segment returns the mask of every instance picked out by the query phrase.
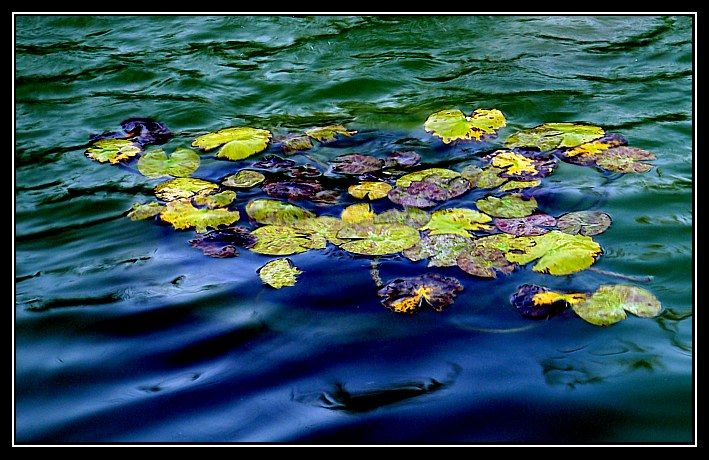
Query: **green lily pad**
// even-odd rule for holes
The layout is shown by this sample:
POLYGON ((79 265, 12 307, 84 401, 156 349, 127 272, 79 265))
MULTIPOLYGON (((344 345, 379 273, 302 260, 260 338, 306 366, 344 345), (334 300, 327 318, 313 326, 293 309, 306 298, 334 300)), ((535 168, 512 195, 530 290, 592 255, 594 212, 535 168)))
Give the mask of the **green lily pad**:
POLYGON ((293 228, 301 232, 323 238, 335 245, 339 245, 345 242, 337 237, 338 232, 347 224, 340 219, 329 216, 317 216, 319 217, 306 218, 295 221, 292 225, 293 228))
POLYGON ((209 209, 222 208, 231 204, 236 197, 236 192, 230 190, 212 194, 199 194, 194 197, 195 204, 208 207, 209 209))
POLYGON ((427 223, 430 219, 430 214, 424 210, 414 207, 405 207, 404 210, 391 209, 375 216, 374 223, 381 224, 386 223, 406 225, 415 228, 419 228, 427 223))
POLYGON ((638 287, 625 285, 602 285, 585 301, 572 305, 573 310, 584 320, 595 325, 604 326, 613 324, 626 318, 626 311, 641 317, 654 317, 660 314, 661 308, 660 302, 653 294, 646 290, 638 287))
POLYGON ((130 141, 125 139, 120 139, 110 138, 108 139, 101 139, 97 141, 88 148, 85 153, 89 158, 102 163, 108 162, 112 164, 116 164, 125 160, 129 160, 140 152, 141 148, 130 141))
POLYGON ((251 188, 261 183, 265 180, 265 176, 261 173, 257 171, 249 170, 244 169, 233 175, 227 177, 222 182, 223 186, 238 188, 251 188))
POLYGON ((177 178, 158 184, 155 188, 155 194, 160 200, 169 201, 186 198, 190 198, 198 194, 204 194, 216 191, 219 187, 218 185, 204 180, 193 178, 177 178))
POLYGON ((532 188, 541 185, 541 180, 523 181, 519 181, 513 180, 506 183, 500 187, 499 191, 510 191, 519 190, 527 188, 532 188))
POLYGON ((160 218, 164 221, 171 224, 177 230, 193 228, 199 233, 207 232, 207 228, 217 228, 222 225, 227 226, 239 220, 240 216, 238 211, 230 211, 226 209, 199 209, 195 207, 187 200, 177 200, 168 202, 160 214, 160 218))
POLYGON ((252 219, 261 224, 285 225, 286 226, 291 225, 298 220, 315 217, 315 214, 298 206, 278 200, 264 199, 259 199, 249 202, 246 206, 246 213, 252 219))
POLYGON ((605 133, 603 129, 597 126, 577 123, 547 123, 535 127, 519 131, 509 136, 504 145, 509 148, 536 148, 542 151, 546 151, 558 148, 565 148, 576 147, 580 145, 603 137, 605 133))
POLYGON ((431 114, 425 122, 424 127, 427 132, 432 132, 434 136, 441 138, 444 143, 448 144, 455 140, 464 139, 480 140, 483 136, 495 134, 495 132, 506 125, 506 121, 504 116, 498 109, 478 109, 473 112, 470 117, 466 117, 462 111, 455 109, 451 110, 444 110, 431 114))
POLYGON ((356 198, 361 199, 366 198, 370 200, 375 200, 385 198, 390 190, 393 188, 387 182, 369 181, 364 181, 357 184, 353 185, 348 188, 348 193, 356 198))
POLYGON ((499 175, 505 171, 503 169, 492 166, 488 166, 485 168, 480 168, 476 166, 468 165, 461 172, 461 176, 469 181, 471 185, 471 188, 485 189, 498 187, 508 181, 508 179, 499 175))
POLYGON ((511 273, 514 269, 514 265, 509 262, 505 257, 505 253, 498 249, 478 247, 462 251, 459 255, 456 262, 459 268, 467 273, 478 277, 487 278, 497 278, 497 271, 506 274, 511 273))
POLYGON ((271 133, 267 130, 244 127, 236 127, 226 129, 200 136, 193 141, 192 146, 208 151, 218 147, 223 146, 217 154, 217 158, 223 158, 231 160, 242 160, 262 151, 265 150, 271 137, 271 133))
POLYGON ((281 258, 270 261, 259 269, 258 272, 260 279, 266 284, 277 289, 288 286, 294 286, 297 281, 297 275, 302 274, 300 270, 293 265, 292 261, 286 258, 281 258))
POLYGON ((428 267, 444 267, 455 266, 459 254, 463 251, 470 248, 473 241, 469 238, 454 234, 440 234, 438 235, 426 235, 414 246, 403 251, 402 254, 410 260, 417 261, 425 259, 429 259, 428 267))
POLYGON ((165 207, 159 203, 155 202, 152 202, 144 204, 135 203, 127 215, 131 220, 135 221, 144 220, 155 216, 159 214, 162 210, 165 207))
POLYGON ((509 261, 523 265, 538 259, 533 268, 534 271, 556 275, 566 275, 583 270, 591 266, 602 252, 601 246, 588 236, 580 235, 571 235, 555 230, 539 236, 520 237, 519 240, 526 240, 533 243, 517 252, 507 252, 506 257, 509 261))
POLYGON ((373 222, 375 215, 368 203, 357 203, 347 207, 342 211, 341 216, 342 221, 349 223, 356 223, 373 222))
POLYGON ((439 178, 447 180, 457 178, 461 176, 461 174, 453 170, 441 168, 429 168, 407 174, 396 180, 396 187, 405 188, 410 186, 412 182, 417 182, 422 181, 430 176, 438 176, 439 178))
POLYGON ((603 233, 611 224, 612 220, 608 214, 598 211, 579 211, 565 214, 557 219, 556 225, 559 230, 565 233, 572 234, 578 234, 591 236, 603 233))
POLYGON ((475 248, 488 248, 497 249, 505 253, 512 251, 521 251, 534 244, 529 238, 516 237, 513 235, 505 233, 500 233, 479 238, 474 241, 475 248))
POLYGON ((252 236, 256 237, 256 242, 250 249, 254 252, 267 255, 288 255, 305 252, 311 249, 321 249, 326 247, 327 243, 325 239, 315 235, 299 231, 291 227, 279 225, 267 225, 258 228, 251 232, 252 236))
POLYGON ((642 161, 656 160, 655 155, 650 152, 638 148, 623 146, 621 147, 616 147, 606 150, 596 161, 596 165, 601 168, 608 171, 620 173, 644 173, 650 171, 653 166, 642 161))
POLYGON ((452 208, 435 211, 432 215, 430 221, 419 230, 429 230, 429 235, 435 235, 450 234, 459 235, 467 238, 472 236, 467 230, 479 231, 480 230, 490 230, 493 226, 485 224, 492 221, 492 217, 474 210, 463 208, 452 208))
POLYGON ((141 156, 137 163, 138 170, 145 176, 151 178, 156 178, 164 176, 183 177, 187 177, 196 171, 200 164, 200 158, 192 149, 177 149, 169 158, 163 150, 157 149, 146 152, 141 156))
POLYGON ((456 295, 463 290, 463 286, 457 279, 440 275, 436 273, 429 273, 415 277, 398 278, 388 283, 377 293, 382 299, 382 304, 393 311, 399 313, 413 313, 421 308, 424 303, 428 305, 436 311, 441 311, 453 302, 456 295))
POLYGON ((378 255, 394 254, 400 252, 413 246, 421 239, 418 230, 404 225, 392 224, 361 224, 342 228, 338 233, 337 237, 346 241, 339 246, 344 250, 353 253, 373 256, 378 255))
POLYGON ((327 125, 329 126, 313 128, 305 131, 306 135, 320 142, 330 142, 335 140, 340 135, 349 137, 358 132, 356 131, 349 131, 342 125, 327 125))
POLYGON ((479 210, 489 215, 496 217, 510 218, 515 217, 525 217, 531 215, 537 208, 537 203, 535 198, 533 197, 528 200, 523 199, 522 195, 516 194, 510 194, 499 198, 492 196, 477 200, 475 203, 479 210))

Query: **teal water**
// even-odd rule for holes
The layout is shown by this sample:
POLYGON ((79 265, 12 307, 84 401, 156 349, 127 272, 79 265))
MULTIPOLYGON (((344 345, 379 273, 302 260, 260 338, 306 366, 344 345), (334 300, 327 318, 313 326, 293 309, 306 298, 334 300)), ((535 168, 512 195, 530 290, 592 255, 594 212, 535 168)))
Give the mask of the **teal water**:
MULTIPOLYGON (((16 438, 18 442, 136 441, 421 442, 549 442, 688 441, 692 439, 692 18, 684 17, 34 17, 16 17, 16 154, 16 295, 16 438), (586 121, 624 135, 630 144, 656 153, 655 169, 645 174, 611 176, 563 162, 546 182, 540 202, 551 213, 598 208, 614 217, 612 228, 596 238, 605 250, 594 268, 652 280, 640 285, 658 296, 666 311, 657 319, 630 318, 607 329, 592 326, 571 315, 537 323, 522 319, 507 302, 515 286, 529 281, 560 289, 588 289, 621 280, 589 270, 566 278, 535 274, 529 266, 505 280, 479 281, 451 269, 439 271, 465 281, 465 290, 445 312, 398 316, 380 306, 366 259, 352 257, 332 247, 290 257, 305 272, 297 286, 277 291, 262 287, 255 271, 270 258, 245 251, 237 259, 208 259, 185 243, 193 235, 148 222, 132 222, 124 216, 132 203, 149 199, 158 180, 146 179, 131 168, 95 163, 82 154, 89 135, 117 128, 121 119, 149 116, 166 123, 177 135, 167 148, 188 144, 196 135, 229 126, 248 125, 283 133, 331 123, 389 136, 427 139, 422 126, 429 113, 446 108, 499 108, 508 119, 500 139, 521 128, 552 121, 586 121), (354 413, 323 408, 316 397, 337 383, 352 391, 393 388, 430 379, 447 382, 441 390, 354 413)), ((391 257, 380 263, 383 279, 426 273, 426 266, 391 257)), ((204 178, 225 164, 204 158, 204 178)), ((335 155, 324 148, 313 154, 322 161, 335 155)), ((238 209, 259 193, 241 195, 238 209)))

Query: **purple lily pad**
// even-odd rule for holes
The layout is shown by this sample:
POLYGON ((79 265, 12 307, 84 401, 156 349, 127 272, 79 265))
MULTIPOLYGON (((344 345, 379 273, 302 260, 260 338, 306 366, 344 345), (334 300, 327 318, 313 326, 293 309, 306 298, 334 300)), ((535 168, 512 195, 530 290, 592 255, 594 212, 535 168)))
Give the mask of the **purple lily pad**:
POLYGON ((499 218, 495 219, 495 225, 500 231, 517 236, 537 236, 549 232, 556 224, 556 218, 545 214, 535 214, 526 217, 516 218, 499 218))
POLYGON ((236 257, 238 254, 237 246, 248 248, 252 247, 256 242, 256 237, 252 235, 249 229, 241 226, 233 226, 217 230, 213 230, 203 234, 198 234, 195 239, 189 240, 189 244, 194 247, 202 250, 204 254, 211 257, 222 258, 236 257))
POLYGON ((497 271, 507 275, 514 271, 514 265, 507 260, 504 253, 500 249, 480 247, 464 251, 458 256, 456 263, 460 269, 471 275, 484 278, 497 278, 497 271))
POLYGON ((413 313, 425 303, 437 311, 441 311, 453 302, 456 295, 463 290, 462 284, 455 278, 447 277, 434 273, 429 273, 415 277, 398 278, 388 283, 377 292, 382 299, 382 304, 393 311, 401 313, 413 313))
POLYGON ((120 138, 125 139, 129 139, 134 143, 142 147, 149 145, 158 145, 163 144, 172 138, 172 134, 166 125, 151 118, 131 118, 121 122, 122 131, 110 132, 91 136, 90 140, 94 142, 101 139, 120 138))
POLYGON ((305 165, 300 165, 291 167, 286 170, 285 174, 289 177, 297 179, 305 179, 318 177, 323 174, 316 168, 311 165, 307 164, 305 165))
POLYGON ((322 188, 320 184, 316 182, 307 182, 283 181, 281 182, 274 182, 267 184, 262 187, 263 191, 268 195, 272 197, 289 199, 293 200, 310 199, 314 197, 317 193, 322 191, 322 188))
POLYGON ((320 203, 333 204, 338 202, 341 195, 340 193, 334 190, 324 190, 315 194, 310 200, 314 202, 320 203))
POLYGON ((275 172, 284 170, 295 165, 295 161, 283 158, 276 155, 266 155, 260 160, 252 164, 252 168, 265 169, 270 170, 275 172))
POLYGON ((384 161, 375 157, 369 155, 355 154, 340 155, 330 162, 333 164, 333 170, 338 173, 356 175, 372 172, 380 170, 384 167, 384 161))
POLYGON ((421 208, 431 207, 446 201, 460 195, 469 189, 470 182, 462 177, 457 177, 450 179, 444 179, 437 175, 426 176, 422 181, 412 181, 407 188, 397 187, 391 190, 388 195, 389 200, 403 206, 411 206, 421 208))
POLYGON ((523 317, 533 319, 547 319, 560 313, 570 306, 566 300, 560 299, 550 303, 536 304, 533 299, 535 295, 542 293, 549 292, 548 288, 532 284, 524 284, 515 291, 509 299, 512 304, 523 317))
POLYGON ((421 157, 417 152, 413 151, 406 151, 402 152, 396 151, 389 154, 385 160, 385 168, 403 168, 416 166, 420 163, 421 157))

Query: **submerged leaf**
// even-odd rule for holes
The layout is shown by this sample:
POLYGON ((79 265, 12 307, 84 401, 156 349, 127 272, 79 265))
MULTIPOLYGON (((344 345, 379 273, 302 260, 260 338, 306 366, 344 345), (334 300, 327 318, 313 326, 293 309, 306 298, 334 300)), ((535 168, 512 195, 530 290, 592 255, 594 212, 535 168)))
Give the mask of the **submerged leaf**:
POLYGON ((155 188, 155 194, 160 200, 167 201, 171 201, 179 199, 192 197, 199 193, 204 194, 215 191, 219 188, 217 184, 203 180, 194 178, 177 178, 158 184, 155 188))
POLYGON ((653 294, 646 290, 638 287, 625 285, 602 285, 585 301, 572 306, 574 311, 583 319, 591 324, 604 326, 613 324, 626 318, 626 311, 641 317, 655 317, 661 312, 661 305, 659 301, 653 294))
POLYGON ((236 192, 229 190, 213 194, 199 194, 194 197, 195 204, 208 207, 209 209, 221 208, 225 207, 232 203, 236 197, 236 192))
POLYGON ((506 274, 511 273, 514 269, 514 265, 509 262, 505 257, 505 253, 498 249, 481 247, 477 247, 461 252, 456 261, 459 268, 469 274, 480 277, 487 278, 497 278, 497 271, 506 274))
POLYGON ((118 139, 111 138, 107 139, 101 139, 93 143, 85 152, 86 156, 94 160, 102 163, 109 162, 112 164, 116 164, 122 161, 127 160, 135 156, 141 151, 140 147, 128 140, 124 139, 118 139))
POLYGON ((131 220, 135 221, 144 220, 153 217, 157 215, 162 211, 163 207, 160 203, 154 202, 143 204, 135 203, 130 210, 127 215, 131 220))
POLYGON ((582 302, 586 299, 586 295, 582 293, 573 293, 567 294, 551 291, 545 287, 531 284, 524 284, 517 289, 512 295, 510 299, 512 304, 523 317, 534 319, 547 319, 555 315, 560 313, 570 306, 582 302))
POLYGON ((406 151, 402 152, 396 151, 389 154, 385 160, 385 167, 390 168, 403 168, 416 166, 420 163, 421 157, 417 152, 413 151, 406 151))
POLYGON ((141 156, 137 163, 138 170, 145 176, 151 178, 155 178, 165 176, 182 177, 186 177, 195 172, 198 168, 200 164, 200 158, 193 150, 181 148, 177 150, 168 158, 165 152, 161 149, 157 149, 146 152, 141 156))
POLYGON ((223 145, 217 155, 218 158, 225 158, 231 160, 242 160, 262 151, 265 150, 271 137, 271 133, 267 130, 244 127, 234 127, 207 134, 199 137, 192 142, 192 146, 208 151, 223 145))
POLYGON ((556 275, 566 275, 583 270, 591 266, 602 251, 600 245, 587 236, 579 235, 571 235, 555 230, 539 236, 519 237, 520 241, 526 239, 533 244, 517 252, 508 252, 506 256, 508 261, 524 265, 534 260, 539 259, 533 268, 534 271, 556 275))
POLYGON ((419 228, 425 225, 430 219, 430 214, 424 210, 413 207, 405 207, 405 210, 391 209, 375 216, 374 221, 376 223, 393 223, 405 225, 416 228, 419 228))
POLYGON ((329 126, 313 128, 305 131, 306 135, 318 141, 323 142, 330 142, 335 140, 338 135, 346 136, 348 137, 352 135, 357 133, 357 131, 349 131, 342 125, 327 125, 329 126))
POLYGON ((306 182, 284 181, 282 182, 275 182, 264 185, 262 188, 265 193, 271 197, 289 199, 293 200, 310 199, 314 197, 319 192, 323 190, 320 184, 316 182, 306 182))
POLYGON ((288 286, 294 286, 297 281, 297 275, 302 274, 302 271, 295 267, 290 259, 284 258, 272 260, 257 270, 259 275, 263 283, 277 289, 288 286))
POLYGON ((302 232, 290 227, 279 225, 267 225, 258 228, 251 232, 252 236, 256 237, 256 242, 251 249, 252 252, 269 255, 289 255, 304 252, 310 249, 320 249, 325 248, 327 243, 325 239, 319 236, 302 232))
POLYGON ((453 302, 456 295, 463 290, 462 284, 455 278, 442 276, 435 273, 429 273, 416 277, 398 278, 388 283, 377 293, 382 299, 382 304, 393 311, 399 313, 412 313, 419 309, 424 302, 437 311, 441 311, 453 302))
POLYGON ((337 157, 330 162, 333 164, 333 170, 338 173, 355 175, 359 175, 370 172, 378 171, 384 167, 384 161, 375 157, 369 155, 355 154, 342 155, 337 157))
POLYGON ((256 243, 256 239, 247 228, 239 226, 231 226, 221 229, 213 230, 203 234, 198 234, 194 239, 189 240, 189 244, 194 247, 202 250, 205 255, 212 257, 221 258, 234 257, 238 255, 237 246, 248 248, 252 247, 256 243))
POLYGON ((292 178, 301 179, 309 179, 321 176, 322 174, 318 169, 309 164, 293 166, 286 170, 286 175, 292 178))
POLYGON ((601 168, 608 171, 620 173, 642 173, 650 171, 653 166, 642 161, 657 159, 653 153, 638 148, 623 146, 625 147, 616 147, 605 151, 596 161, 596 165, 601 168))
POLYGON ((419 241, 420 237, 419 232, 415 229, 404 225, 394 224, 361 224, 341 228, 336 237, 346 241, 339 246, 344 250, 353 253, 367 255, 383 255, 396 253, 412 247, 419 241))
POLYGON ((472 246, 472 239, 454 234, 448 234, 434 235, 430 234, 425 236, 414 246, 403 251, 402 254, 411 261, 418 261, 424 259, 429 259, 428 267, 442 267, 455 266, 459 254, 472 246))
POLYGON ((308 136, 302 135, 297 136, 289 136, 283 139, 281 143, 283 151, 287 154, 298 151, 307 150, 313 147, 312 142, 308 136))
POLYGON ((252 219, 261 224, 287 225, 291 225, 297 221, 302 219, 316 217, 313 213, 298 206, 278 200, 264 199, 259 199, 249 202, 246 206, 246 213, 252 219))
POLYGON ((196 208, 187 200, 176 200, 168 202, 159 217, 164 221, 171 224, 176 230, 191 228, 195 228, 197 232, 202 233, 206 232, 208 227, 217 228, 221 225, 228 226, 240 219, 239 211, 230 211, 226 209, 200 209, 196 208))
POLYGON ((511 218, 507 219, 501 218, 495 219, 495 225, 500 231, 517 236, 532 236, 541 235, 550 231, 555 226, 557 222, 554 217, 544 214, 537 214, 519 218, 511 218))
POLYGON ((462 177, 469 181, 471 185, 470 188, 477 188, 484 189, 497 187, 505 183, 508 179, 499 175, 505 171, 503 169, 492 166, 488 166, 483 169, 472 165, 468 165, 461 172, 462 177))
POLYGON ((341 216, 342 221, 349 223, 355 223, 372 222, 375 216, 374 212, 371 210, 371 206, 366 203, 357 203, 359 204, 354 204, 347 207, 342 211, 341 216))
POLYGON ((365 181, 358 184, 353 185, 348 188, 348 193, 356 198, 362 199, 367 198, 370 200, 375 200, 385 198, 390 190, 393 188, 387 182, 379 182, 365 181))
POLYGON ((579 211, 565 214, 558 218, 556 226, 562 232, 570 234, 578 234, 592 236, 603 233, 610 226, 612 221, 609 215, 603 212, 597 211, 579 211))
POLYGON ((473 236, 466 230, 489 230, 493 227, 485 224, 493 219, 487 215, 474 210, 463 208, 451 208, 435 211, 432 215, 430 221, 419 230, 429 230, 429 235, 453 234, 462 236, 467 238, 473 236))
POLYGON ((537 207, 536 199, 533 197, 528 200, 523 199, 522 195, 512 194, 498 198, 493 196, 489 196, 484 199, 478 199, 475 203, 478 208, 485 213, 495 217, 511 218, 516 217, 525 217, 531 215, 537 207))
POLYGON ((265 176, 260 172, 244 169, 233 175, 229 176, 222 181, 223 185, 228 187, 243 188, 250 188, 261 183, 265 180, 265 176))
POLYGON ((424 127, 427 132, 432 132, 434 136, 441 138, 444 143, 448 144, 455 140, 462 139, 470 139, 479 140, 486 135, 491 135, 507 124, 504 115, 498 110, 477 109, 472 113, 470 117, 466 117, 461 110, 453 109, 455 110, 444 110, 431 114, 425 122, 424 127))
POLYGON ((251 166, 255 168, 261 169, 265 169, 270 170, 274 172, 278 172, 291 167, 295 165, 295 162, 293 160, 287 159, 282 158, 276 155, 265 155, 261 160, 254 162, 251 166))
POLYGON ((504 145, 509 148, 538 148, 541 152, 563 147, 575 147, 594 140, 603 137, 605 133, 603 129, 597 126, 575 123, 547 123, 535 127, 519 131, 509 136, 504 145))

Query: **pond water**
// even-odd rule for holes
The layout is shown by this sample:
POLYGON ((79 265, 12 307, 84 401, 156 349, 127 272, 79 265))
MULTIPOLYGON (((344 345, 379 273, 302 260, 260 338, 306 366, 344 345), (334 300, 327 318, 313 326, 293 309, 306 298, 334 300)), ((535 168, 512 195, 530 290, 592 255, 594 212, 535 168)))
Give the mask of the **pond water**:
MULTIPOLYGON (((692 335, 692 17, 16 17, 15 425, 17 442, 178 441, 275 441, 329 443, 366 443, 691 441, 693 436, 692 335), (303 272, 296 286, 277 290, 262 285, 255 270, 272 258, 241 249, 239 258, 210 259, 186 243, 195 234, 150 221, 131 222, 124 213, 133 203, 148 201, 159 179, 147 179, 130 166, 99 164, 83 155, 90 135, 117 128, 120 121, 135 116, 160 119, 176 134, 165 149, 188 145, 198 135, 225 127, 247 125, 284 133, 337 122, 361 132, 348 141, 314 149, 310 157, 320 163, 346 152, 383 152, 402 139, 422 153, 424 165, 445 162, 457 170, 519 129, 553 121, 585 121, 624 135, 632 145, 655 152, 654 169, 644 174, 612 175, 562 162, 534 195, 548 214, 588 209, 605 211, 614 218, 609 231, 595 237, 605 251, 593 268, 567 277, 533 273, 531 264, 497 280, 476 279, 455 268, 430 268, 395 255, 380 259, 382 280, 434 272, 458 278, 465 286, 452 305, 440 313, 395 314, 382 306, 370 274, 370 261, 330 246, 289 257, 303 272), (593 327, 570 312, 543 322, 523 319, 508 302, 516 286, 529 282, 563 290, 591 291, 601 284, 629 283, 606 272, 635 277, 663 303, 664 313, 653 319, 633 317, 609 327, 593 327), (422 129, 429 113, 448 108, 498 108, 508 123, 489 144, 444 149, 422 129), (337 399, 338 388, 350 392, 350 400, 337 399)), ((214 180, 250 162, 230 163, 205 155, 196 176, 214 180)), ((299 202, 316 213, 334 215, 355 199, 346 196, 334 207, 299 202)), ((239 194, 235 206, 248 226, 243 204, 264 194, 257 188, 239 194)), ((486 191, 471 191, 444 206, 469 205, 486 191)), ((392 205, 383 199, 373 205, 377 212, 392 205)))

